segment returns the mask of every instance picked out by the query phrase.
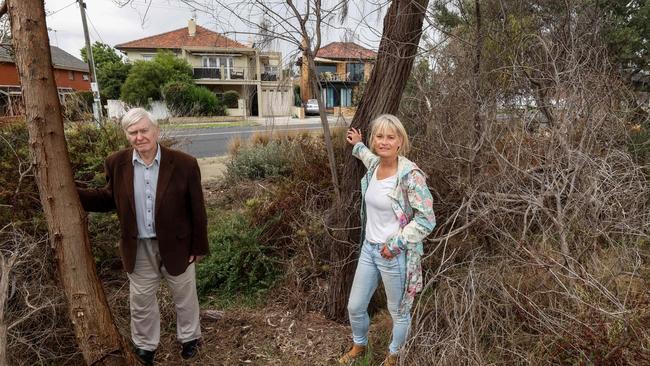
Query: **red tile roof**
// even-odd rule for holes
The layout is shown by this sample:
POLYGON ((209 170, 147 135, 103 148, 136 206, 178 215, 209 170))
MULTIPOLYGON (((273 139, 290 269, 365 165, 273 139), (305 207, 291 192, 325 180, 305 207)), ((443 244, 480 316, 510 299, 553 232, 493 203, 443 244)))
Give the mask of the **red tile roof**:
POLYGON ((190 36, 187 27, 182 28, 164 33, 116 45, 115 48, 120 49, 179 49, 182 47, 216 47, 239 48, 250 48, 238 42, 228 38, 218 33, 197 25, 195 36, 190 36))
POLYGON ((377 57, 377 53, 352 42, 332 42, 325 46, 320 48, 316 56, 317 57, 336 59, 374 59, 377 57))

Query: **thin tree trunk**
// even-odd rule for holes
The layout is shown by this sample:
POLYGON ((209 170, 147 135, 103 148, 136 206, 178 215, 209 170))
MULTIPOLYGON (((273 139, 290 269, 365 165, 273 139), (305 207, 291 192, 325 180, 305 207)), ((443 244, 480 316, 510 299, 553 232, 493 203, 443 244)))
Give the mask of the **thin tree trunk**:
MULTIPOLYGON (((422 32, 422 26, 428 0, 393 0, 384 19, 383 31, 376 63, 361 100, 357 111, 350 126, 360 129, 366 139, 369 135, 369 123, 378 116, 387 113, 394 114, 398 112, 402 94, 411 72, 422 32)), ((336 236, 332 241, 330 259, 333 264, 329 280, 329 288, 327 310, 327 317, 341 321, 346 319, 346 306, 355 268, 356 250, 360 236, 359 230, 360 224, 359 212, 360 198, 360 180, 364 171, 363 165, 355 158, 351 156, 351 147, 347 148, 341 183, 341 203, 333 207, 329 221, 331 227, 349 229, 335 231, 336 236)))
POLYGON ((63 124, 51 61, 49 42, 46 27, 43 0, 10 0, 8 4, 16 63, 20 76, 30 139, 29 146, 34 158, 36 179, 45 216, 47 221, 50 243, 55 251, 60 279, 68 304, 69 316, 73 325, 78 344, 86 363, 90 365, 132 365, 136 362, 126 342, 120 335, 115 325, 101 284, 96 274, 94 261, 91 253, 85 216, 76 191, 64 136, 63 124))
POLYGON ((6 352, 7 348, 7 326, 4 322, 0 322, 0 366, 8 366, 7 360, 7 356, 6 352))
MULTIPOLYGON (((319 115, 321 122, 325 144, 327 152, 333 186, 335 194, 335 205, 338 205, 341 199, 340 189, 340 185, 337 168, 333 145, 326 112, 325 109, 325 102, 322 97, 322 93, 318 92, 317 91, 316 96, 319 108, 319 115)), ((316 73, 316 67, 313 56, 308 54, 309 76, 311 89, 314 90, 319 91, 319 84, 316 73)))
POLYGON ((0 253, 0 366, 8 366, 7 357, 7 327, 5 316, 5 309, 9 294, 9 276, 12 267, 16 259, 15 255, 10 256, 8 260, 0 253))
POLYGON ((475 156, 477 155, 483 140, 484 126, 482 115, 483 104, 481 95, 482 81, 481 64, 483 41, 482 18, 479 0, 475 0, 476 42, 474 52, 474 64, 473 68, 474 80, 474 101, 475 105, 474 120, 474 144, 475 156))

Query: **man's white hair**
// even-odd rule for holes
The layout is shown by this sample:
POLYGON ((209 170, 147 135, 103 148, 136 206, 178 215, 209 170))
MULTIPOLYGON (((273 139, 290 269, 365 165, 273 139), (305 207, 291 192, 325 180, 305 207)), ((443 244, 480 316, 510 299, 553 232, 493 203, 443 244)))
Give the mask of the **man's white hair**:
POLYGON ((121 124, 124 131, 125 131, 132 125, 138 122, 144 118, 148 119, 154 126, 158 126, 157 120, 153 117, 151 113, 142 108, 132 108, 122 117, 121 124))

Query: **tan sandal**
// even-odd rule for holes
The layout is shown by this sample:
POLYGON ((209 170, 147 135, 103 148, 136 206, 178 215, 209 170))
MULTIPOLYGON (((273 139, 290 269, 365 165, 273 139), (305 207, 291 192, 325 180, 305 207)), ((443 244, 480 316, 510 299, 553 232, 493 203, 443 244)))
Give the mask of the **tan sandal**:
POLYGON ((338 363, 342 365, 346 365, 350 364, 359 358, 365 355, 367 348, 367 346, 354 344, 350 350, 346 353, 339 359, 338 363))
POLYGON ((398 358, 397 354, 388 354, 382 364, 384 366, 397 366, 398 362, 398 358))

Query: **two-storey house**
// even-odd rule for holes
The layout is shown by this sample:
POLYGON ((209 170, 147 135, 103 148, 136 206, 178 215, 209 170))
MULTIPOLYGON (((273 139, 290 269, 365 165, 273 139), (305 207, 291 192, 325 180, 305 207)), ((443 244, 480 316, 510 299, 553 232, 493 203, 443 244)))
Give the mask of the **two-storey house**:
MULTIPOLYGON (((52 66, 60 100, 63 103, 67 95, 79 91, 90 91, 90 85, 89 68, 86 63, 59 48, 54 46, 50 46, 52 66)), ((15 116, 24 114, 24 107, 22 96, 20 79, 13 55, 13 50, 11 44, 0 44, 0 116, 15 116)))
MULTIPOLYGON (((338 107, 349 107, 353 105, 353 101, 362 91, 360 86, 369 79, 377 53, 352 42, 332 42, 320 48, 314 59, 316 66, 316 73, 319 79, 320 90, 328 112, 338 107)), ((305 61, 301 66, 301 77, 300 81, 301 95, 303 102, 316 96, 310 85, 305 61)))
POLYGON ((209 89, 219 96, 228 91, 237 91, 246 102, 247 114, 261 116, 288 115, 293 104, 293 95, 290 84, 281 81, 281 52, 263 52, 256 47, 242 44, 223 35, 200 26, 192 18, 186 27, 116 45, 115 48, 125 53, 129 61, 152 59, 158 50, 167 50, 186 60, 193 68, 195 83, 209 89))

